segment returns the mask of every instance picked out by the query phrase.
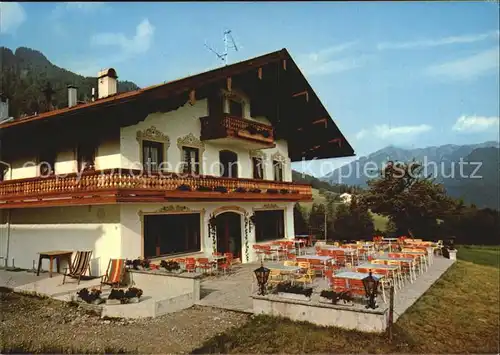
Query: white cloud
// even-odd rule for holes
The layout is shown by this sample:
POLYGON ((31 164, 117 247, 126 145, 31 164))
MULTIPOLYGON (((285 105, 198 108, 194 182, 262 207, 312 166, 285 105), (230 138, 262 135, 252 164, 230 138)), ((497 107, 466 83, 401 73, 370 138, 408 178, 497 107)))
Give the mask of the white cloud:
POLYGON ((360 140, 366 137, 372 138, 376 138, 384 140, 407 140, 412 138, 422 133, 430 131, 432 127, 426 124, 417 125, 413 126, 400 126, 392 127, 386 124, 376 125, 372 129, 368 130, 364 129, 356 134, 356 139, 360 140))
POLYGON ((356 45, 357 42, 348 42, 323 49, 319 51, 310 53, 298 57, 299 66, 307 75, 324 75, 342 72, 362 66, 366 57, 348 57, 338 58, 342 53, 356 45))
POLYGON ((482 132, 494 128, 498 131, 500 119, 497 115, 497 117, 493 116, 489 117, 472 115, 474 116, 464 116, 459 117, 455 123, 452 128, 453 131, 469 133, 482 132))
POLYGON ((21 4, 17 2, 0 2, 0 33, 4 34, 9 33, 14 33, 21 24, 25 22, 26 18, 26 14, 21 4))
POLYGON ((66 4, 65 2, 66 8, 66 9, 71 10, 78 10, 84 12, 91 12, 104 6, 106 2, 67 2, 66 4))
POLYGON ((148 51, 152 43, 155 29, 150 23, 148 19, 145 19, 137 25, 135 35, 128 39, 123 33, 102 33, 94 35, 91 39, 91 44, 97 46, 115 46, 119 47, 123 55, 126 55, 142 53, 148 51))
POLYGON ((379 50, 390 49, 407 49, 424 48, 442 46, 447 45, 460 44, 473 43, 490 39, 498 39, 500 35, 500 31, 485 32, 487 33, 477 34, 456 36, 452 36, 435 39, 427 39, 404 42, 383 42, 378 44, 377 47, 379 50))
POLYGON ((494 48, 480 52, 471 56, 431 66, 426 68, 425 71, 426 75, 445 77, 457 80, 465 80, 472 79, 479 76, 496 71, 498 75, 499 63, 499 47, 494 47, 494 48))

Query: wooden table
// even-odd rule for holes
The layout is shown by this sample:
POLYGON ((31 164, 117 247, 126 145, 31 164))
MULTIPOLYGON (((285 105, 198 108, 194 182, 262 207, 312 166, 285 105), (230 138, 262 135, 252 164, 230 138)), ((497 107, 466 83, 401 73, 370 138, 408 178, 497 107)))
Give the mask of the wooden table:
POLYGON ((39 252, 39 259, 37 273, 38 277, 40 272, 42 261, 44 259, 49 259, 49 277, 52 277, 53 261, 56 260, 57 273, 60 273, 60 260, 63 259, 67 260, 69 268, 71 268, 71 257, 73 253, 72 251, 55 250, 53 251, 39 252))

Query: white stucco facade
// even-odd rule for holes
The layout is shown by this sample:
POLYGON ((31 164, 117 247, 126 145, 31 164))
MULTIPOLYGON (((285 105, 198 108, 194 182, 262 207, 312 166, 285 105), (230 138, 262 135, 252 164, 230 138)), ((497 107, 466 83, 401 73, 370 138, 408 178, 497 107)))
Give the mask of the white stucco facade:
MULTIPOLYGON (((252 247, 255 243, 255 228, 245 234, 244 216, 250 216, 257 210, 284 210, 284 234, 286 238, 294 238, 293 202, 265 202, 265 195, 260 202, 234 202, 230 201, 210 202, 185 202, 181 200, 167 203, 124 203, 113 205, 53 207, 13 209, 9 212, 0 210, 0 257, 8 258, 8 266, 12 265, 12 258, 15 266, 31 269, 40 251, 57 250, 93 250, 92 271, 95 275, 102 275, 105 271, 110 258, 136 258, 143 255, 143 226, 140 213, 165 213, 172 206, 179 206, 191 211, 200 212, 201 220, 201 252, 211 256, 213 249, 213 241, 208 235, 208 220, 212 214, 224 211, 231 211, 241 214, 242 257, 243 262, 255 260, 252 247)), ((206 99, 196 101, 193 105, 188 102, 174 111, 151 113, 143 121, 131 126, 122 127, 111 137, 101 138, 95 152, 95 170, 116 169, 141 169, 141 159, 142 149, 138 133, 153 129, 161 133, 165 140, 167 171, 180 173, 182 154, 180 142, 190 135, 199 141, 201 130, 200 117, 208 116, 208 103, 206 99)), ((247 146, 235 139, 223 144, 208 140, 200 143, 204 148, 199 152, 203 175, 220 176, 219 155, 220 150, 230 150, 237 154, 239 166, 238 178, 253 178, 251 154, 247 146)), ((261 150, 264 155, 264 180, 274 180, 272 160, 283 158, 283 181, 292 181, 291 167, 288 151, 288 143, 284 140, 276 140, 275 147, 261 150)), ((21 153, 13 159, 5 176, 6 180, 33 178, 38 177, 38 152, 21 153)), ((55 174, 78 173, 76 141, 75 146, 62 148, 56 153, 55 174)), ((250 103, 248 97, 234 89, 243 101, 243 118, 269 124, 265 117, 250 117, 250 103)), ((48 269, 48 261, 43 261, 43 268, 48 269)), ((226 102, 223 110, 229 110, 226 102)))
MULTIPOLYGON (((10 223, 8 223, 6 210, 0 213, 0 257, 8 258, 8 266, 12 265, 12 258, 16 267, 31 269, 34 261, 37 266, 39 252, 53 250, 93 250, 91 267, 93 275, 102 275, 106 270, 110 258, 127 258, 132 259, 143 256, 143 229, 141 213, 168 214, 184 209, 186 213, 200 213, 200 228, 201 248, 200 252, 208 256, 213 253, 213 239, 209 237, 208 222, 210 216, 228 212, 235 212, 241 215, 242 262, 256 261, 252 246, 256 243, 254 227, 245 235, 245 214, 250 217, 255 211, 274 210, 284 210, 284 233, 286 238, 290 239, 294 237, 293 203, 288 202, 268 203, 240 202, 236 203, 226 202, 177 202, 175 203, 163 203, 127 204, 103 206, 81 206, 19 209, 11 210, 10 223), (246 247, 245 238, 248 238, 248 260, 246 247)), ((48 261, 43 260, 43 269, 48 270, 48 261)))

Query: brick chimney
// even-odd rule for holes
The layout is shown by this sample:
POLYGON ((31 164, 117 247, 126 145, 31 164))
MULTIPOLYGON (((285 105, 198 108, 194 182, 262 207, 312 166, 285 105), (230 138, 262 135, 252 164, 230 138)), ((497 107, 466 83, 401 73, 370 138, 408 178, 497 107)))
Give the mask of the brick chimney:
POLYGON ((113 95, 117 93, 117 79, 118 77, 116 71, 112 68, 102 70, 98 74, 98 97, 99 99, 107 97, 113 95))

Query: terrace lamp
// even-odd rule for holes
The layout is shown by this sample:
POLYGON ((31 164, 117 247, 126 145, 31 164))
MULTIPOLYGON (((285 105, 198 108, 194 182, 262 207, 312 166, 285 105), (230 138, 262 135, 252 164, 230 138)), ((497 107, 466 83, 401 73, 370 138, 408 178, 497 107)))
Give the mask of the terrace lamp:
POLYGON ((377 293, 379 282, 378 278, 372 276, 372 272, 370 271, 368 276, 363 279, 363 283, 365 290, 366 296, 368 299, 368 303, 366 307, 367 308, 369 308, 374 309, 378 307, 375 300, 377 293))
POLYGON ((259 294, 261 295, 265 295, 266 285, 267 284, 270 272, 270 269, 267 268, 263 266, 263 262, 261 260, 261 266, 258 268, 254 270, 254 272, 256 276, 260 291, 259 294))

